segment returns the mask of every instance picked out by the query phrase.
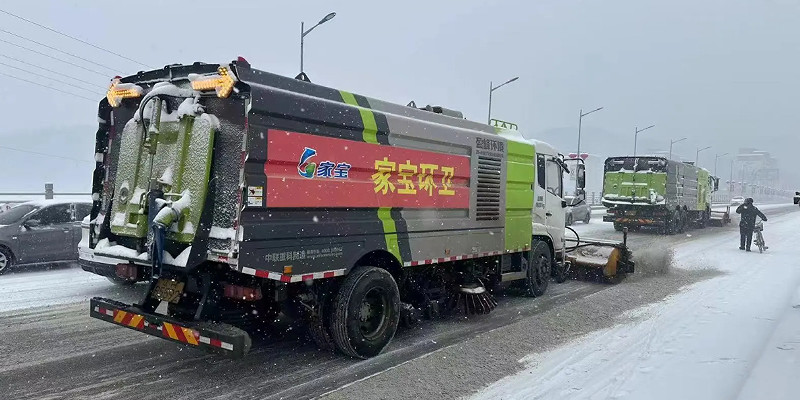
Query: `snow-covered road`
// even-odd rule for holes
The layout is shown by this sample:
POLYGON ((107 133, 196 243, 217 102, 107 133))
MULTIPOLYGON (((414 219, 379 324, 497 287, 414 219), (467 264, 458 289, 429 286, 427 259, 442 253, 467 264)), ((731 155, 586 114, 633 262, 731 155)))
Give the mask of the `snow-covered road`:
MULTIPOLYGON (((725 273, 721 276, 695 284, 659 303, 652 304, 629 313, 630 322, 593 333, 548 353, 529 355, 521 360, 529 366, 519 373, 499 381, 475 396, 482 399, 800 399, 800 296, 800 214, 794 213, 782 218, 774 218, 765 224, 765 236, 770 249, 764 254, 742 252, 736 248, 736 232, 702 238, 676 246, 674 267, 682 269, 715 269, 725 273)), ((771 207, 761 207, 768 215, 771 207)))
MULTIPOLYGON (((736 227, 711 228, 668 237, 647 231, 631 233, 628 241, 636 256, 657 245, 676 246, 682 267, 671 273, 649 276, 639 262, 636 274, 617 286, 578 281, 550 285, 546 294, 536 299, 500 296, 498 308, 487 316, 426 321, 411 329, 401 329, 384 353, 370 360, 354 360, 319 350, 303 339, 302 331, 292 328, 258 338, 247 358, 230 361, 90 318, 86 307, 91 296, 104 296, 134 303, 146 287, 122 288, 75 267, 51 269, 24 268, 0 278, 0 398, 150 398, 154 397, 243 398, 313 398, 326 393, 328 399, 373 398, 412 399, 462 397, 479 391, 500 380, 484 397, 503 392, 505 385, 522 385, 525 391, 511 393, 509 398, 525 398, 522 393, 550 398, 579 398, 584 393, 604 393, 603 376, 621 388, 613 394, 634 393, 627 398, 642 398, 639 379, 672 377, 681 360, 696 361, 681 354, 682 346, 696 353, 702 348, 689 340, 715 334, 727 340, 717 345, 721 349, 694 369, 698 375, 710 369, 739 374, 743 393, 761 391, 764 384, 795 377, 772 373, 775 363, 790 366, 797 360, 786 357, 797 322, 778 310, 791 307, 777 301, 782 288, 790 283, 789 275, 779 275, 781 283, 761 274, 770 266, 752 268, 748 277, 731 261, 783 259, 793 249, 790 226, 798 222, 797 206, 763 207, 769 218, 766 237, 772 247, 769 254, 743 254, 736 250, 736 227), (743 353, 730 352, 722 344, 736 343, 738 332, 763 339, 763 351, 757 352, 753 344, 743 353), (728 313, 735 316, 737 306, 746 310, 718 331, 700 329, 728 313), (717 266, 708 248, 716 247, 730 256, 730 261, 718 266, 726 275, 701 268, 717 266), (620 365, 631 365, 634 373, 603 373, 618 368, 604 360, 619 351, 620 365), (660 301, 697 281, 705 281, 681 293, 702 289, 702 293, 681 301, 682 294, 660 301), (576 385, 581 391, 558 391, 570 387, 548 383, 548 379, 569 385, 569 376, 583 374, 576 385), (775 321, 754 319, 752 307, 765 307, 764 317, 775 321), (760 285, 772 290, 765 299, 751 297, 763 290, 760 285), (551 358, 565 361, 551 364, 547 370, 537 369, 551 358), (659 363, 648 364, 638 358, 646 354, 659 363), (566 369, 571 364, 583 366, 584 371, 566 369), (741 368, 739 360, 747 360, 749 367, 741 368), (513 375, 523 369, 532 375, 513 375), (684 313, 694 317, 688 320, 680 318, 684 313), (601 342, 592 350, 591 341, 601 342), (728 356, 738 361, 719 360, 728 356)), ((575 224, 581 235, 620 239, 620 234, 596 215, 590 225, 575 224)), ((704 380, 721 387, 713 375, 704 380)), ((785 273, 786 266, 771 271, 785 273)))
POLYGON ((36 307, 49 306, 82 302, 87 302, 92 296, 103 296, 124 299, 128 301, 139 298, 146 289, 146 285, 140 284, 133 287, 122 287, 115 285, 103 277, 86 272, 75 265, 46 269, 39 267, 22 267, 0 277, 0 312, 20 310, 36 307))

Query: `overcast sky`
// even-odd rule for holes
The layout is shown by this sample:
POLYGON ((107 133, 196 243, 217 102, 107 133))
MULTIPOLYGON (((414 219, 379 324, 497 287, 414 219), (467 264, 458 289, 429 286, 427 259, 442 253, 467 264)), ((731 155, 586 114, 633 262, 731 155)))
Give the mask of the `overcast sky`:
MULTIPOLYGON (((257 68, 293 77, 299 70, 299 21, 312 24, 332 10, 338 15, 306 37, 305 70, 314 82, 398 103, 436 104, 463 111, 467 119, 486 121, 489 81, 501 82, 518 75, 521 79, 495 92, 492 116, 517 123, 527 136, 534 138, 547 132, 563 132, 556 140, 564 152, 575 151, 578 109, 606 108, 584 119, 584 150, 608 134, 618 147, 617 155, 632 152, 634 127, 657 126, 639 136, 641 149, 667 149, 670 138, 690 137, 675 147, 677 152, 693 160, 697 147, 715 146, 701 155, 700 165, 712 167, 715 153, 735 152, 740 147, 758 147, 771 152, 788 168, 800 144, 797 128, 800 109, 800 2, 795 0, 673 0, 669 1, 615 0, 597 1, 551 0, 490 2, 473 0, 445 1, 136 1, 29 1, 3 2, 0 8, 85 40, 151 66, 198 61, 226 62, 242 54, 257 68)), ((0 144, 34 151, 91 160, 97 104, 0 75, 2 90, 0 98, 0 144), (72 136, 85 152, 64 145, 64 140, 41 140, 50 131, 72 136)), ((0 31, 1 38, 86 67, 79 68, 0 42, 0 63, 23 67, 30 71, 69 80, 1 56, 9 56, 92 83, 69 81, 98 95, 54 82, 0 64, 1 72, 100 100, 111 76, 128 75, 146 67, 108 54, 0 13, 0 28, 99 63, 92 65, 0 31)), ((24 172, 23 161, 53 163, 48 169, 91 168, 91 164, 27 155, 0 148, 0 168, 24 172)), ((45 179, 69 180, 66 172, 45 179)), ((14 190, 6 178, 0 190, 14 190)))

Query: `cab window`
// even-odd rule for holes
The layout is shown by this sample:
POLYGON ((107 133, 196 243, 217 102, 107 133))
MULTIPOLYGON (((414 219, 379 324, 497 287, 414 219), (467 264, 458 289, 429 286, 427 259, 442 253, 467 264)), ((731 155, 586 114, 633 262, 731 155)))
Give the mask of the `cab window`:
POLYGON ((537 164, 536 168, 537 176, 537 180, 538 186, 544 189, 546 188, 546 172, 545 174, 546 166, 546 160, 544 155, 540 154, 537 157, 537 164))
POLYGON ((563 197, 562 178, 562 167, 557 163, 553 161, 548 161, 546 164, 546 173, 545 171, 546 190, 552 194, 558 197, 563 197))

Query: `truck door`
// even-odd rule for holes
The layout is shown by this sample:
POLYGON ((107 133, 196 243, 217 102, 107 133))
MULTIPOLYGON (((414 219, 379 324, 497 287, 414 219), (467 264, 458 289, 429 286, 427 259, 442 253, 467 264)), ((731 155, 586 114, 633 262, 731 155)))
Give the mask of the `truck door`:
POLYGON ((545 181, 545 196, 547 223, 547 228, 553 241, 554 247, 557 251, 563 249, 563 245, 565 228, 565 215, 566 209, 563 203, 563 169, 553 156, 546 156, 545 181))

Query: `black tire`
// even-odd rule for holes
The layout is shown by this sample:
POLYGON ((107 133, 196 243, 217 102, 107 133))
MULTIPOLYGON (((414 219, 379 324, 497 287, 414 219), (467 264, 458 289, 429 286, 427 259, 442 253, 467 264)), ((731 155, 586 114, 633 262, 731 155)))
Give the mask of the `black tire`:
POLYGON ((137 282, 125 279, 116 276, 110 277, 112 276, 106 276, 107 279, 114 284, 120 286, 132 286, 137 282))
POLYGON ((329 328, 325 322, 325 315, 323 314, 320 316, 308 316, 308 336, 320 350, 332 352, 337 348, 334 342, 329 328))
POLYGON ((663 233, 667 235, 674 235, 677 229, 678 219, 677 212, 671 212, 665 219, 665 224, 663 229, 663 233))
POLYGON ((354 269, 347 275, 334 300, 330 323, 332 338, 340 352, 353 357, 365 359, 378 355, 387 346, 394 336, 398 326, 400 314, 400 295, 396 282, 390 273, 384 269, 364 266, 354 269), (363 315, 365 308, 369 312, 374 311, 367 316, 363 315))
POLYGON ((1 275, 9 271, 13 267, 14 261, 14 257, 12 252, 8 249, 4 247, 0 247, 0 275, 1 275))
POLYGON ((566 220, 565 226, 571 226, 573 223, 573 219, 572 215, 567 215, 566 218, 565 222, 566 220))
POLYGON ((551 275, 551 271, 552 259, 549 247, 544 242, 536 242, 530 253, 531 255, 527 271, 527 275, 524 281, 525 296, 536 297, 543 295, 546 291, 551 275))
POLYGON ((584 224, 589 224, 591 219, 591 211, 587 212, 586 216, 583 220, 584 224))
POLYGON ((568 275, 565 263, 556 263, 552 264, 552 276, 555 282, 560 284, 564 282, 568 279, 568 275))

